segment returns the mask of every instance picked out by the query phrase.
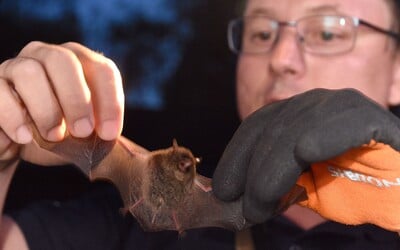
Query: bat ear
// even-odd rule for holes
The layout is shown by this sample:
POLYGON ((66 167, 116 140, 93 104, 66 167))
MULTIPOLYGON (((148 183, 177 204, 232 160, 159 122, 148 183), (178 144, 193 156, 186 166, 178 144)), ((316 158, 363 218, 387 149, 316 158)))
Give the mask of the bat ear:
POLYGON ((177 141, 174 137, 173 141, 173 145, 172 145, 175 150, 178 146, 178 145, 177 141))
POLYGON ((179 163, 179 166, 178 166, 181 171, 185 173, 186 172, 187 172, 190 167, 191 167, 193 163, 192 163, 191 159, 187 158, 183 158, 185 159, 181 159, 179 163))

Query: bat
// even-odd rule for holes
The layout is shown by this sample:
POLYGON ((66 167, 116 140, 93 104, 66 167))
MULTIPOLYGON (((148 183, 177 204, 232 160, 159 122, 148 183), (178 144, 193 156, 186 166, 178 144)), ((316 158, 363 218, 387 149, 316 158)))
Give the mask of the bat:
MULTIPOLYGON (((236 231, 240 231, 252 225, 242 214, 242 199, 230 202, 225 202, 217 199, 212 192, 211 179, 200 175, 196 171, 196 167, 199 161, 189 149, 178 145, 175 139, 171 147, 153 151, 149 151, 122 136, 112 141, 101 140, 94 132, 90 137, 83 139, 68 135, 60 142, 50 142, 43 139, 37 130, 33 128, 35 140, 40 147, 56 154, 77 166, 81 170, 93 181, 97 179, 105 179, 111 181, 118 189, 124 204, 122 211, 133 215, 145 231, 175 230, 181 233, 188 229, 203 227, 218 227, 236 231)), ((281 212, 300 199, 304 199, 305 192, 302 187, 297 186, 280 201, 277 212, 281 212)))

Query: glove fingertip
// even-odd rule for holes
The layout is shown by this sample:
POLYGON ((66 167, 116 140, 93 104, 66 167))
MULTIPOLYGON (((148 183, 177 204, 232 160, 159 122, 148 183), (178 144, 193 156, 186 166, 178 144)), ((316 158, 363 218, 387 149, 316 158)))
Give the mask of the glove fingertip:
POLYGON ((264 222, 269 219, 276 215, 276 207, 277 209, 279 203, 278 201, 272 202, 262 202, 264 203, 254 201, 250 201, 245 199, 243 206, 243 214, 246 219, 247 220, 252 223, 256 224, 264 222))

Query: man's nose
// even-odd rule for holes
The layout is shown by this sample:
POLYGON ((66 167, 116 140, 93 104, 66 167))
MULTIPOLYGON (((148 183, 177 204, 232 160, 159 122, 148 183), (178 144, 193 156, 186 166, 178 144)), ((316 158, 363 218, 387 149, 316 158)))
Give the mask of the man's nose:
POLYGON ((291 77, 301 76, 304 72, 306 67, 304 59, 303 52, 301 45, 295 30, 293 27, 286 27, 280 31, 280 35, 274 47, 271 52, 271 56, 270 67, 271 71, 280 76, 291 77))

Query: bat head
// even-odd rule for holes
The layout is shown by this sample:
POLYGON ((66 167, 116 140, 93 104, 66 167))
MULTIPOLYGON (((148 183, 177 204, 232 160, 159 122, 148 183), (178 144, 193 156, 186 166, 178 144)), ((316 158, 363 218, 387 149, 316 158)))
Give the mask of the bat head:
POLYGON ((189 183, 193 182, 194 178, 196 174, 196 164, 198 164, 200 160, 193 156, 192 152, 188 149, 184 147, 178 145, 177 141, 174 138, 173 142, 172 147, 165 149, 153 151, 153 155, 152 160, 150 165, 163 171, 158 171, 167 178, 172 178, 170 181, 174 181, 173 179, 179 182, 183 182, 185 185, 189 183))
POLYGON ((186 181, 193 180, 196 172, 196 166, 199 162, 199 159, 194 157, 191 151, 184 147, 178 145, 176 139, 173 139, 173 144, 170 150, 169 154, 171 165, 174 171, 175 178, 181 181, 186 181))
POLYGON ((179 147, 175 140, 172 147, 155 151, 152 152, 149 162, 149 187, 148 195, 151 202, 156 208, 165 205, 168 207, 175 207, 184 199, 187 192, 193 187, 196 174, 196 167, 197 161, 189 149, 180 146, 179 147))

